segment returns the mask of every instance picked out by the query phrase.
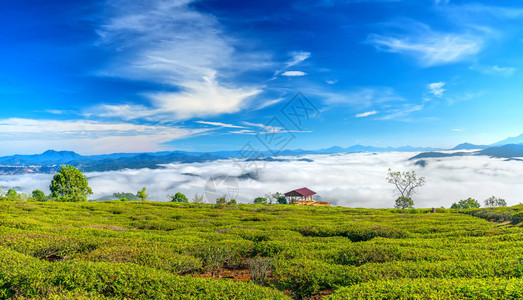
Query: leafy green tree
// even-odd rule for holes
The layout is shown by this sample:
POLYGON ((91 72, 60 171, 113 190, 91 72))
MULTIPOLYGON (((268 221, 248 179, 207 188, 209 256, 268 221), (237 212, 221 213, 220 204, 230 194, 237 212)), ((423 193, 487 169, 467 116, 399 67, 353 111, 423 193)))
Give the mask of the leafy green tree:
POLYGON ((87 196, 93 194, 92 189, 88 185, 87 177, 80 170, 73 166, 67 165, 63 165, 54 176, 50 186, 51 196, 58 201, 76 202, 83 201, 87 201, 87 196))
POLYGON ((400 197, 397 198, 395 202, 395 208, 404 210, 409 208, 413 208, 414 204, 413 200, 410 198, 400 196, 400 197))
POLYGON ((505 200, 500 198, 494 197, 496 196, 492 196, 490 197, 484 201, 485 205, 485 207, 506 207, 507 205, 505 200))
POLYGON ((177 202, 184 203, 188 203, 189 201, 185 195, 179 192, 178 193, 168 196, 171 198, 171 202, 177 202))
POLYGON ((142 187, 144 188, 142 190, 137 192, 137 196, 143 201, 147 201, 147 197, 149 196, 146 192, 146 187, 142 187))
POLYGON ((254 199, 254 204, 267 204, 267 198, 263 197, 258 197, 254 199))
POLYGON ((425 184, 425 177, 418 177, 414 171, 406 172, 395 172, 388 168, 387 181, 395 186, 395 192, 400 196, 396 201, 404 202, 408 199, 412 200, 411 198, 414 193, 415 195, 416 189, 417 189, 425 184))
POLYGON ((236 199, 230 199, 227 203, 227 205, 237 205, 237 203, 236 199))
POLYGON ((171 202, 188 203, 188 199, 185 195, 180 192, 178 192, 174 195, 171 195, 170 198, 171 198, 171 202))
POLYGON ((39 201, 44 202, 42 201, 47 201, 47 198, 43 191, 37 189, 31 192, 33 193, 31 194, 34 201, 39 201))
POLYGON ((469 197, 468 199, 462 200, 461 200, 457 203, 453 203, 453 206, 452 204, 451 208, 456 209, 462 209, 479 208, 480 206, 479 202, 478 201, 474 199, 469 197))
POLYGON ((274 200, 279 204, 287 204, 287 200, 285 196, 282 194, 278 192, 276 192, 271 195, 274 200))
POLYGON ((277 203, 282 204, 288 204, 287 200, 285 196, 283 196, 276 198, 277 202, 277 203))
POLYGON ((5 197, 10 201, 18 201, 20 198, 17 192, 13 189, 9 189, 5 197))
POLYGON ((227 204, 227 201, 225 196, 222 196, 216 199, 216 204, 219 205, 223 205, 227 204))

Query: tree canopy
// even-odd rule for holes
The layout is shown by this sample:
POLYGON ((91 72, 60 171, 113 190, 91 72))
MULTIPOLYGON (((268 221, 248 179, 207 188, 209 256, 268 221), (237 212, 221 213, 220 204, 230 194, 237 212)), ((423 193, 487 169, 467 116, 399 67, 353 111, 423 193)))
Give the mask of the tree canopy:
POLYGON ((171 198, 171 202, 188 203, 188 199, 185 195, 180 192, 178 192, 174 195, 171 195, 170 198, 171 198))
POLYGON ((58 201, 74 202, 87 201, 87 197, 93 193, 92 190, 88 185, 87 177, 80 170, 73 166, 67 165, 63 165, 54 176, 50 186, 51 196, 58 201))
POLYGON ((146 192, 146 187, 142 187, 144 188, 142 190, 137 192, 137 196, 143 201, 146 201, 148 196, 149 196, 146 192))
POLYGON ((463 209, 478 208, 480 207, 480 203, 476 200, 472 198, 468 197, 470 198, 463 200, 461 200, 457 203, 453 203, 451 207, 453 209, 463 209))
POLYGON ((47 200, 45 195, 43 191, 37 189, 33 191, 32 192, 32 198, 36 201, 45 201, 47 200))
POLYGON ((411 198, 416 191, 416 189, 424 185, 425 183, 425 177, 418 177, 414 171, 406 172, 395 172, 389 169, 387 178, 388 182, 395 186, 395 190, 399 195, 401 197, 407 198, 411 198))

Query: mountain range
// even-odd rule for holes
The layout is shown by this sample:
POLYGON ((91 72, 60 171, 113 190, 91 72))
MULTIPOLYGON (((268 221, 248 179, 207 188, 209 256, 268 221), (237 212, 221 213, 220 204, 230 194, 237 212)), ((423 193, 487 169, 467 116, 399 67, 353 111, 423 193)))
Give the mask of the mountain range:
POLYGON ((101 155, 84 156, 71 151, 60 151, 48 150, 41 154, 27 155, 16 155, 0 157, 0 174, 49 173, 56 172, 60 165, 68 164, 76 166, 86 171, 108 171, 124 169, 155 168, 160 168, 162 164, 175 163, 184 163, 207 162, 222 159, 237 158, 241 159, 273 161, 282 160, 282 158, 277 159, 273 157, 284 156, 298 156, 310 154, 325 154, 371 152, 388 152, 392 151, 403 152, 424 152, 411 158, 413 160, 434 157, 462 156, 467 155, 485 155, 506 158, 523 157, 523 134, 517 137, 509 138, 491 145, 476 145, 468 143, 463 143, 451 149, 445 149, 407 146, 401 147, 377 147, 357 145, 344 148, 340 147, 334 147, 316 150, 308 150, 298 149, 281 151, 275 155, 269 151, 255 153, 255 156, 247 156, 241 151, 191 152, 179 151, 148 153, 117 153, 101 155), (437 151, 457 150, 459 152, 439 152, 437 151), (475 150, 463 152, 458 150, 475 150))

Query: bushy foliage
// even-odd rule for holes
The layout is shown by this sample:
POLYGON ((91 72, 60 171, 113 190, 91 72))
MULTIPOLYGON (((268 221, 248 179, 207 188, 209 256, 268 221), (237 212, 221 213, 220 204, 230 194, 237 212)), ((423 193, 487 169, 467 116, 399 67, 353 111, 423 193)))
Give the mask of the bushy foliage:
POLYGON ((171 202, 186 203, 188 203, 188 199, 185 195, 180 192, 178 192, 174 195, 171 195, 170 198, 171 198, 171 202))
POLYGON ((494 196, 492 196, 490 197, 484 201, 485 207, 506 207, 507 205, 506 201, 504 199, 498 198, 494 196))
POLYGON ((147 201, 148 196, 149 196, 146 192, 146 187, 143 187, 142 190, 138 191, 136 195, 140 198, 143 202, 147 201))
POLYGON ((395 202, 395 208, 404 210, 405 209, 409 208, 413 208, 414 204, 413 199, 401 196, 397 198, 395 202))
POLYGON ((33 193, 31 194, 34 201, 47 201, 47 198, 43 191, 37 189, 31 192, 33 193))
POLYGON ((267 204, 267 198, 263 197, 256 197, 253 202, 255 204, 267 204))
POLYGON ((51 195, 56 201, 71 202, 87 201, 87 197, 93 193, 91 188, 88 185, 87 177, 79 170, 75 166, 65 165, 60 168, 57 174, 55 174, 50 186, 51 195))
POLYGON ((523 244, 523 227, 493 223, 477 217, 503 215, 522 220, 523 206, 472 209, 455 211, 439 209, 433 214, 430 209, 405 210, 395 209, 359 209, 335 207, 303 207, 287 205, 235 205, 191 204, 117 201, 72 203, 56 202, 12 202, 2 201, 0 208, 0 299, 263 299, 320 298, 321 294, 333 292, 332 299, 402 299, 521 298, 519 285, 523 282, 522 248, 523 244), (225 279, 236 273, 242 274, 241 282, 225 279))
POLYGON ((451 207, 453 209, 462 209, 479 208, 480 206, 479 202, 478 201, 474 199, 469 197, 468 199, 461 200, 457 203, 453 203, 451 207))

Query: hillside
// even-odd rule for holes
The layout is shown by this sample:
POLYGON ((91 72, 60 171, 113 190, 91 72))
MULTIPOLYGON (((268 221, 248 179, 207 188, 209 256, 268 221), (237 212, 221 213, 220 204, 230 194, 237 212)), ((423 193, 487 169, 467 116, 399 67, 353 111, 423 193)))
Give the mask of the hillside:
POLYGON ((454 152, 450 153, 444 152, 425 152, 415 155, 408 160, 412 160, 428 158, 440 158, 461 156, 482 155, 497 158, 507 158, 511 159, 523 157, 523 144, 509 144, 507 145, 491 147, 484 148, 486 149, 469 152, 454 152))
MULTIPOLYGON (((286 299, 308 297, 331 299, 372 298, 378 299, 403 298, 462 299, 483 298, 483 294, 493 298, 523 298, 521 257, 523 253, 523 232, 521 228, 489 222, 483 219, 442 209, 432 214, 429 209, 408 211, 360 209, 334 207, 324 208, 297 207, 288 205, 240 205, 216 207, 212 205, 128 202, 72 203, 42 202, 0 202, 0 298, 95 299, 185 299, 189 298, 206 299, 228 298, 245 299, 286 299)), ((522 208, 513 207, 511 213, 522 208)))

